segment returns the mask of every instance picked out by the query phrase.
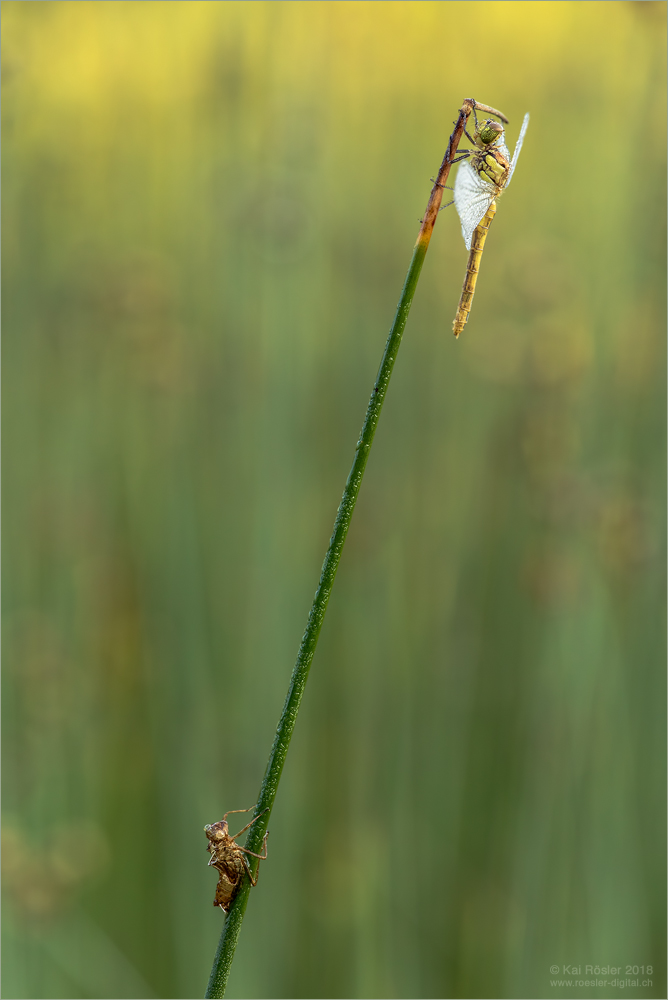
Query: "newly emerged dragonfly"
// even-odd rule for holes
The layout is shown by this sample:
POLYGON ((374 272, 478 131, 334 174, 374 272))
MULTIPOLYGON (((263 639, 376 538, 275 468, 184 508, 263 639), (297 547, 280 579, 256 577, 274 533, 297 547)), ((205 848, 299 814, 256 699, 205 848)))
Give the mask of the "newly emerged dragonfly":
POLYGON ((475 125, 474 137, 466 131, 466 135, 476 148, 463 154, 464 161, 459 167, 454 188, 454 203, 461 221, 462 233, 469 255, 466 274, 459 304, 453 327, 454 337, 459 337, 467 321, 475 289, 482 254, 488 230, 496 211, 496 200, 508 186, 513 175, 529 121, 529 113, 525 115, 512 159, 505 144, 503 126, 489 118, 479 124, 474 109, 475 125))

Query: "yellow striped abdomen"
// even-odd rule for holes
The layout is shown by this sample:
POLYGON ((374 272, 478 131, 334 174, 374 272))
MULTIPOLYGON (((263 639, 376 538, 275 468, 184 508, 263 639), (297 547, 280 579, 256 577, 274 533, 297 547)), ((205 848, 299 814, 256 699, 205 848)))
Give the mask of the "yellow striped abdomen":
POLYGON ((460 335, 467 321, 475 291, 480 262, 488 230, 496 211, 496 202, 492 201, 490 207, 473 234, 465 278, 458 308, 453 325, 453 331, 456 338, 460 335))

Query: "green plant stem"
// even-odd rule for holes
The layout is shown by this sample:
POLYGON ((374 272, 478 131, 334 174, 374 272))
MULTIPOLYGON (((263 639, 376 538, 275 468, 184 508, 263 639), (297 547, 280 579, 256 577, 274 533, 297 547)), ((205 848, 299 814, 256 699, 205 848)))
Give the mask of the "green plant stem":
MULTIPOLYGON (((287 696, 275 735, 254 816, 262 815, 250 829, 246 845, 248 850, 259 853, 267 826, 329 598, 393 368, 418 280, 441 203, 444 185, 467 121, 474 107, 504 117, 492 109, 468 99, 463 104, 429 200, 373 389, 351 468, 337 513, 333 531, 323 565, 319 582, 293 671, 287 696)), ((207 999, 223 997, 250 891, 250 880, 246 877, 232 904, 221 934, 206 994, 207 999)), ((256 858, 248 857, 254 877, 259 863, 256 858)))

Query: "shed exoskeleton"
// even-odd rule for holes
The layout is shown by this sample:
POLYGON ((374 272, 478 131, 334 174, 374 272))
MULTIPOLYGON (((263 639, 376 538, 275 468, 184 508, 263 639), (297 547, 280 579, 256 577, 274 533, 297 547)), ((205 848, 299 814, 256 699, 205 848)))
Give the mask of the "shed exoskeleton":
POLYGON ((237 844, 236 839, 259 819, 268 810, 264 810, 234 836, 230 836, 227 818, 231 813, 246 812, 255 807, 243 810, 231 810, 226 813, 222 820, 204 827, 208 842, 207 849, 211 855, 209 865, 215 867, 219 874, 213 906, 220 906, 227 914, 241 883, 245 871, 248 875, 252 886, 257 885, 257 878, 254 878, 244 855, 251 855, 262 860, 267 859, 267 844, 268 830, 263 837, 263 854, 256 854, 237 844))

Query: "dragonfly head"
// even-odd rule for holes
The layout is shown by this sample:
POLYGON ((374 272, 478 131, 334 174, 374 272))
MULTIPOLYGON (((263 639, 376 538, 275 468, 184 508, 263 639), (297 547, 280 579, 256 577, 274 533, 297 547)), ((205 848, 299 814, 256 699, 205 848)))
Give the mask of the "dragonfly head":
POLYGON ((479 124, 475 137, 479 140, 481 147, 488 146, 497 140, 503 137, 504 129, 499 123, 495 122, 490 118, 479 124))
POLYGON ((228 823, 224 820, 212 824, 208 824, 204 827, 204 831, 209 841, 213 843, 227 839, 228 833, 228 823))

